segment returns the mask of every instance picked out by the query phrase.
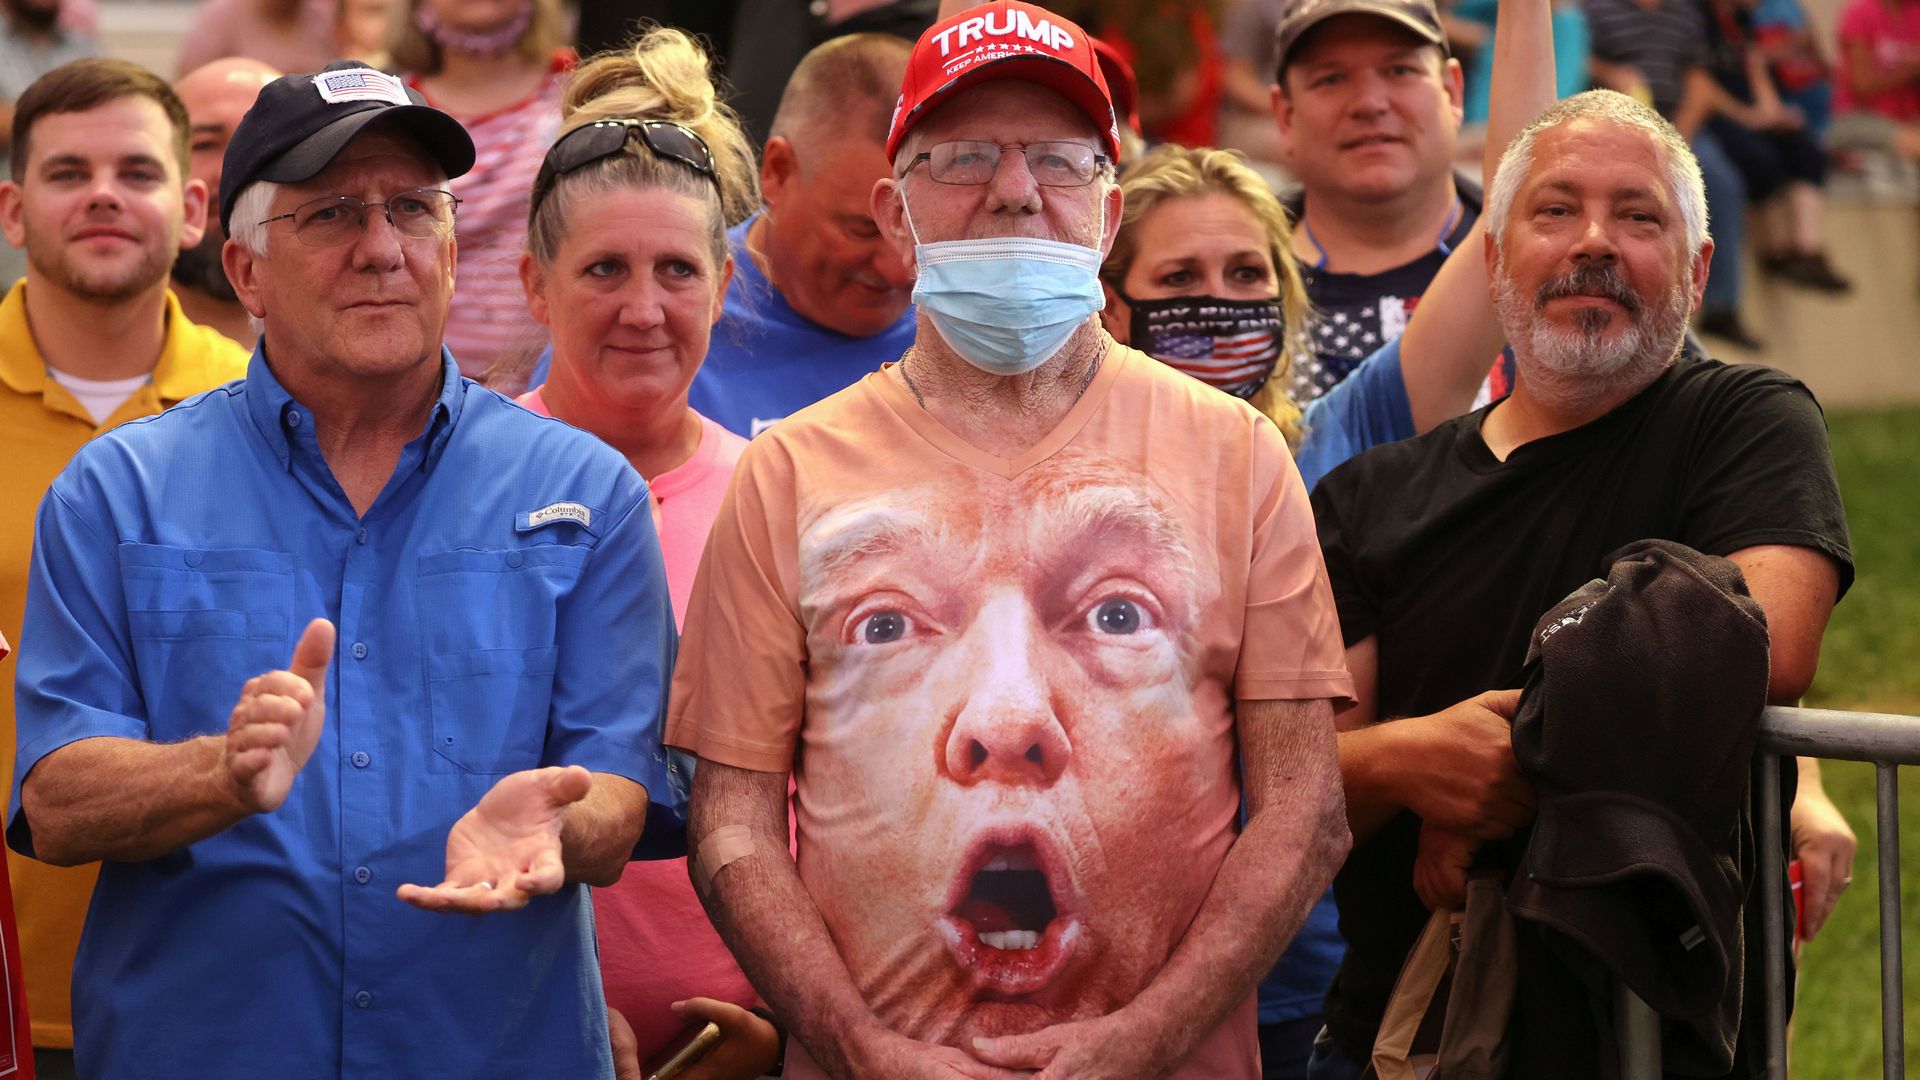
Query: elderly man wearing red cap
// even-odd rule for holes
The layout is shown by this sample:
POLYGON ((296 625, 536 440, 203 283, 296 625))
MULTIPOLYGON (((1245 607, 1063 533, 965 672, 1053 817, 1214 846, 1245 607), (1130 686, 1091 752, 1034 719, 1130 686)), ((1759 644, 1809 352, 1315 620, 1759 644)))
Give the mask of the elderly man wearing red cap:
POLYGON ((1252 991, 1344 856, 1349 842, 1333 753, 1331 704, 1352 690, 1303 487, 1278 430, 1250 407, 1116 344, 1101 328, 1097 269, 1120 221, 1113 104, 1083 29, 1026 3, 998 3, 955 13, 916 43, 887 143, 893 174, 874 188, 874 219, 916 268, 916 338, 904 358, 762 434, 743 455, 688 609, 667 740, 699 756, 690 818, 694 883, 749 976, 791 1031, 787 1076, 1251 1079, 1259 1075, 1252 991), (797 865, 788 848, 788 775, 796 784, 797 865))

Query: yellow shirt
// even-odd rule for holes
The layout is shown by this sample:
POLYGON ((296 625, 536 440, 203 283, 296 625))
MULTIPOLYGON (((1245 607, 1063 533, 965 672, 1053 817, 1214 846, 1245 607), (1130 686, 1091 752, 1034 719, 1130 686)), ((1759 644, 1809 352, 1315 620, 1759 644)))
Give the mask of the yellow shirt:
MULTIPOLYGON (((0 634, 20 646, 34 523, 40 502, 56 476, 88 440, 126 421, 154 414, 190 396, 244 376, 250 353, 216 331, 188 320, 170 292, 167 299, 165 344, 151 379, 97 426, 76 397, 51 378, 28 325, 24 280, 0 299, 0 478, 0 634)), ((66 870, 23 858, 8 850, 6 858, 12 883, 34 1044, 44 1048, 72 1047, 69 989, 74 956, 98 868, 94 864, 66 870)), ((14 700, 15 660, 0 660, 0 777, 11 779, 15 753, 14 700)))

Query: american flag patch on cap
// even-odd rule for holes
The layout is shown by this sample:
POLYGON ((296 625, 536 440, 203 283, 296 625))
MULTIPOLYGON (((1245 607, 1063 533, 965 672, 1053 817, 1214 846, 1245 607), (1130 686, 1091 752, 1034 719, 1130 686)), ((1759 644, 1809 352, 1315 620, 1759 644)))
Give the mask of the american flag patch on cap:
POLYGON ((315 87, 326 102, 333 103, 360 101, 377 101, 400 105, 411 104, 405 86, 399 78, 370 68, 349 68, 317 73, 313 77, 315 87))

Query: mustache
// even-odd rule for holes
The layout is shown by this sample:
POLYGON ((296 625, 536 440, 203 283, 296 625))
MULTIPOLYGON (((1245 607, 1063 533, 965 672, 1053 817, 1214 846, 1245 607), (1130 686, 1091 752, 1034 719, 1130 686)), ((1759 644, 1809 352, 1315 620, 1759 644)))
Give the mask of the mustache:
POLYGON ((1641 297, 1631 289, 1614 265, 1581 264, 1563 276, 1544 282, 1537 291, 1537 304, 1542 307, 1551 300, 1576 295, 1598 295, 1618 303, 1630 314, 1637 314, 1643 305, 1641 297))

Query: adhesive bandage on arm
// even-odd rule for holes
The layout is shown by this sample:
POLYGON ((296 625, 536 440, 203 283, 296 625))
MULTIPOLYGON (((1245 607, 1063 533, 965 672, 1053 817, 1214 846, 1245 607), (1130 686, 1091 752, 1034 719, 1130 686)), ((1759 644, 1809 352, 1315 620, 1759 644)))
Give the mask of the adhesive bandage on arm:
POLYGON ((750 829, 742 825, 730 825, 716 828, 700 841, 692 861, 692 876, 697 892, 704 896, 710 891, 715 877, 727 864, 754 854, 755 850, 750 829))

